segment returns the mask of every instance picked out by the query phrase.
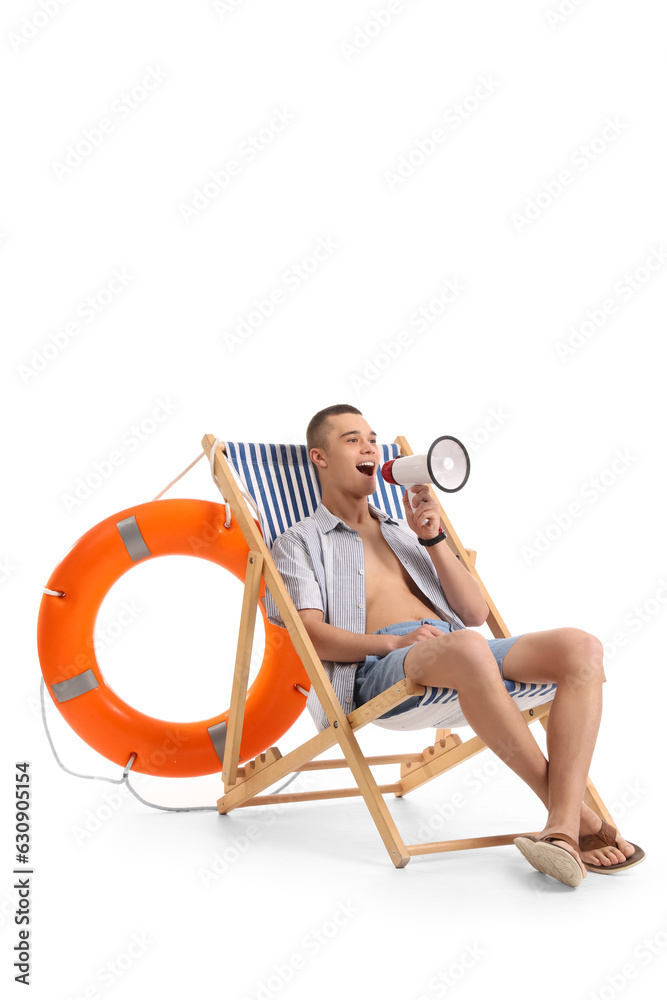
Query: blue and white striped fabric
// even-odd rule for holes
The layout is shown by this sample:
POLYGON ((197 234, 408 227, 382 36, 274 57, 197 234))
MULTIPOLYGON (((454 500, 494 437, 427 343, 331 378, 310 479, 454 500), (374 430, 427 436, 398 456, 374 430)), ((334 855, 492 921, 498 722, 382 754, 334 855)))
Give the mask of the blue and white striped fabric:
MULTIPOLYGON (((263 537, 269 549, 277 537, 294 524, 313 513, 321 498, 320 484, 308 454, 306 445, 241 443, 225 442, 226 455, 233 468, 258 506, 263 537)), ((403 519, 402 488, 386 483, 379 474, 377 478, 378 490, 368 501, 395 519, 403 519)), ((380 445, 382 457, 381 464, 398 456, 400 452, 398 444, 380 445)))
MULTIPOLYGON (((234 471, 257 505, 263 535, 269 550, 277 537, 294 524, 311 515, 319 504, 321 496, 319 482, 305 445, 241 443, 225 442, 226 455, 234 471)), ((428 727, 449 728, 467 724, 460 708, 457 690, 427 687, 420 704, 415 708, 386 719, 377 719, 374 724, 390 730, 414 730, 428 727)), ((520 710, 537 707, 553 700, 556 684, 524 684, 505 679, 506 688, 520 710)), ((368 501, 396 520, 404 521, 402 488, 388 484, 378 475, 378 490, 368 501)), ((382 463, 398 456, 400 452, 398 444, 381 445, 382 463)), ((314 711, 313 717, 318 727, 322 724, 314 711)), ((341 692, 336 690, 337 697, 341 698, 341 692)))
MULTIPOLYGON (((438 728, 451 728, 468 725, 461 710, 457 690, 428 687, 419 705, 415 708, 394 716, 376 719, 374 724, 385 729, 399 731, 431 727, 438 728)), ((504 679, 506 689, 521 712, 553 701, 557 684, 526 684, 504 679)))

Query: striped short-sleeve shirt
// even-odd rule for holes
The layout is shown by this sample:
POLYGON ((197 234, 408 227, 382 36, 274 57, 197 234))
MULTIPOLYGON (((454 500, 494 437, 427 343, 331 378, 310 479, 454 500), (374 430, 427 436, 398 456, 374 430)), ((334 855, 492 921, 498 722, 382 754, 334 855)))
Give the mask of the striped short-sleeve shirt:
MULTIPOLYGON (((320 503, 312 515, 296 523, 276 539, 272 547, 272 556, 297 610, 311 608, 323 611, 323 620, 331 625, 356 633, 366 633, 366 605, 363 543, 360 535, 320 503)), ((443 619, 451 623, 454 630, 465 627, 449 605, 431 559, 407 524, 393 519, 370 503, 369 512, 380 521, 383 536, 417 586, 443 619)), ((355 672, 363 660, 351 663, 323 661, 323 666, 345 713, 349 714, 355 707, 353 699, 355 672)), ((330 724, 312 687, 306 705, 320 731, 330 724)), ((268 617, 272 623, 284 627, 284 623, 268 590, 264 599, 268 617)))

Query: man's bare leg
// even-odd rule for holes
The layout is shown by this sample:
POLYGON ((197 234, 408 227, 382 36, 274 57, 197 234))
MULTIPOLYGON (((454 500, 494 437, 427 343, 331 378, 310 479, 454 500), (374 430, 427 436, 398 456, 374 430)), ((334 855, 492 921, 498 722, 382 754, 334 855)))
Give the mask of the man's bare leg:
MULTIPOLYGON (((582 801, 601 717, 603 672, 601 643, 588 633, 575 629, 563 628, 524 635, 509 649, 503 664, 503 673, 506 678, 526 683, 557 683, 558 687, 550 713, 547 730, 548 772, 548 821, 540 835, 546 836, 555 831, 566 833, 578 841, 580 836, 599 832, 602 820, 582 801), (573 819, 579 824, 575 836, 571 832, 573 819)), ((582 853, 583 863, 607 866, 620 862, 634 853, 634 847, 618 835, 618 848, 611 847, 582 853)))
MULTIPOLYGON (((547 741, 550 760, 549 765, 519 711, 505 689, 496 664, 484 638, 474 631, 462 630, 418 643, 409 650, 405 660, 405 673, 420 683, 457 689, 462 710, 469 724, 485 743, 535 791, 548 809, 547 823, 540 836, 560 831, 577 841, 581 834, 597 832, 602 822, 582 801, 600 717, 601 705, 602 661, 597 655, 598 641, 577 630, 567 629, 521 636, 505 656, 504 674, 516 680, 542 682, 558 681, 559 687, 551 710, 547 741)), ((601 852, 586 852, 585 863, 611 863, 622 859, 618 852, 608 848, 601 852)), ((628 843, 626 856, 633 852, 628 843)), ((572 854, 569 845, 559 842, 572 854)))

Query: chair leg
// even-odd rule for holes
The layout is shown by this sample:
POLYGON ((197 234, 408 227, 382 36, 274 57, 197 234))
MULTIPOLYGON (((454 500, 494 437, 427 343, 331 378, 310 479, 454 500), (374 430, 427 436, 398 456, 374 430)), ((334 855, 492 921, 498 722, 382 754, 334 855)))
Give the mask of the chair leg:
POLYGON ((587 805, 604 821, 615 827, 615 822, 603 802, 589 776, 587 783, 584 799, 587 805))
MULTIPOLYGON (((382 795, 384 791, 394 791, 398 786, 380 787, 374 777, 357 741, 354 730, 371 722, 394 704, 399 704, 414 693, 423 693, 424 689, 408 680, 404 680, 346 716, 338 711, 331 725, 300 747, 283 757, 277 748, 271 748, 256 761, 240 771, 238 784, 231 788, 226 787, 225 795, 218 800, 218 811, 223 814, 246 804, 250 805, 260 792, 288 774, 298 770, 335 744, 341 748, 346 765, 351 771, 357 783, 358 794, 362 796, 395 867, 402 868, 409 862, 411 856, 402 839, 382 795)), ((335 793, 327 792, 320 797, 335 797, 335 793)))
POLYGON ((401 837, 375 779, 364 757, 357 741, 346 719, 344 724, 339 724, 339 744, 375 824, 393 863, 396 868, 403 868, 410 861, 410 855, 401 837))

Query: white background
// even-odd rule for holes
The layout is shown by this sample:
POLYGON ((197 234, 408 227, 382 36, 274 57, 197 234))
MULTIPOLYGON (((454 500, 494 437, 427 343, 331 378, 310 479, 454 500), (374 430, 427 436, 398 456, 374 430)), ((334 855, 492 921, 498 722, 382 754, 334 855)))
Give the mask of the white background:
MULTIPOLYGON (((2 586, 5 699, 1 901, 2 976, 13 976, 14 761, 31 761, 33 799, 32 996, 48 998, 202 994, 241 998, 381 995, 398 999, 480 996, 505 985, 525 997, 655 996, 667 944, 660 831, 665 824, 661 703, 667 571, 663 524, 664 367, 658 345, 664 326, 667 232, 665 215, 664 32, 651 0, 367 3, 229 2, 6 0, 2 8, 2 192, 0 263, 5 354, 1 390, 5 448, 2 586), (303 442, 311 413, 335 401, 360 407, 383 441, 403 433, 418 452, 444 432, 467 441, 473 470, 467 487, 447 501, 447 510, 513 633, 570 624, 593 632, 607 644, 605 710, 591 775, 624 833, 648 851, 644 865, 614 879, 592 875, 575 891, 535 873, 513 847, 418 858, 396 872, 360 799, 235 812, 157 813, 109 784, 75 779, 57 768, 39 719, 36 626, 42 587, 71 544, 101 519, 153 497, 198 454, 205 432, 232 440, 303 442), (279 303, 243 340, 238 325, 273 294, 279 303), (445 309, 439 297, 449 282, 461 292, 445 309), (420 329, 409 319, 422 307, 430 318, 420 329), (229 160, 241 166, 222 188, 229 160)), ((127 700, 156 717, 207 718, 227 705, 241 587, 209 563, 173 558, 138 567, 105 599, 99 622, 115 636, 97 647, 107 678, 127 700), (114 627, 124 601, 139 609, 127 628, 114 627)), ((488 753, 390 807, 406 842, 540 828, 545 811, 529 791, 488 753)), ((137 782, 146 798, 165 804, 214 806, 222 785, 213 777, 137 782)), ((73 770, 118 778, 119 770, 81 743, 49 702, 48 715, 61 756, 73 770)), ((390 739, 377 729, 363 733, 364 750, 422 749, 430 733, 390 739)), ((219 500, 203 462, 168 494, 219 500)), ((283 752, 315 731, 305 715, 280 744, 283 752)))

